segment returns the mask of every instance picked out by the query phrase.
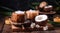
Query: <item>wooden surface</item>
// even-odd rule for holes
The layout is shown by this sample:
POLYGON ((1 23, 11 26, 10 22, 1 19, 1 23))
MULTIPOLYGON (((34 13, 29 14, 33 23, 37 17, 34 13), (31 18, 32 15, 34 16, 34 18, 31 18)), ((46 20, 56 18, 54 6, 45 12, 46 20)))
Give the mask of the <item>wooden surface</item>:
POLYGON ((55 30, 47 31, 39 31, 27 32, 12 32, 10 25, 4 25, 4 27, 2 33, 60 33, 60 28, 55 28, 55 30))
POLYGON ((1 19, 0 22, 0 33, 60 33, 60 27, 54 27, 54 30, 42 31, 38 31, 26 32, 12 32, 11 25, 8 25, 4 23, 4 19, 1 19))
POLYGON ((54 26, 55 30, 45 31, 38 31, 26 32, 12 32, 11 27, 11 25, 8 25, 4 24, 4 21, 1 21, 0 24, 0 33, 60 33, 60 28, 59 27, 55 27, 54 26))
POLYGON ((3 16, 0 16, 0 33, 1 33, 4 26, 4 20, 5 19, 1 18, 3 16))

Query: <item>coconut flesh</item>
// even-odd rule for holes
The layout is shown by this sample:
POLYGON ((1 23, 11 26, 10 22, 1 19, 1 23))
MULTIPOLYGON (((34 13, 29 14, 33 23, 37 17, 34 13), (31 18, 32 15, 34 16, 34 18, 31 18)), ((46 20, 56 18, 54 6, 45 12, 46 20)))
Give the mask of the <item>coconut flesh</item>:
POLYGON ((48 19, 47 15, 39 15, 35 17, 35 21, 37 22, 41 22, 47 20, 48 19))

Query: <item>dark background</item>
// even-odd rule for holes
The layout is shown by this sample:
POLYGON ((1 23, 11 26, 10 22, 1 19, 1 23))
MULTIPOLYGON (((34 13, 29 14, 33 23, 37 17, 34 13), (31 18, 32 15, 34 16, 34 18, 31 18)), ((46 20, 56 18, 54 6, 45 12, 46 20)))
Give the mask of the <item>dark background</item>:
POLYGON ((31 8, 31 6, 30 5, 34 2, 40 2, 44 1, 48 2, 49 5, 53 5, 55 7, 60 6, 60 5, 56 3, 60 1, 58 0, 0 0, 0 6, 8 7, 9 8, 15 10, 27 10, 31 8))
MULTIPOLYGON (((45 1, 49 4, 47 5, 53 5, 54 8, 58 15, 60 12, 60 0, 0 0, 0 14, 4 14, 2 15, 7 14, 9 14, 7 15, 11 14, 11 12, 18 10, 25 11, 26 10, 33 9, 32 6, 34 7, 32 3, 33 3, 37 2, 35 3, 40 2, 39 3, 43 1, 45 1)), ((35 5, 36 5, 37 4, 35 4, 35 5)))

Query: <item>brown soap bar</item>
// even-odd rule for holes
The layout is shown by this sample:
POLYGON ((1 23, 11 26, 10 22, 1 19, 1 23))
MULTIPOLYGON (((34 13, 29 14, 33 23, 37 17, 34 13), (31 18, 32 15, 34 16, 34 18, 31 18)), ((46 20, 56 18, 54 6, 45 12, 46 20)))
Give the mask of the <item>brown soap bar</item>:
POLYGON ((21 14, 18 14, 14 12, 13 12, 11 17, 11 21, 14 22, 20 23, 24 23, 25 19, 25 14, 19 13, 21 14))
POLYGON ((28 10, 27 12, 26 10, 26 19, 30 20, 34 22, 35 20, 35 18, 38 14, 39 16, 39 11, 32 10, 28 10))

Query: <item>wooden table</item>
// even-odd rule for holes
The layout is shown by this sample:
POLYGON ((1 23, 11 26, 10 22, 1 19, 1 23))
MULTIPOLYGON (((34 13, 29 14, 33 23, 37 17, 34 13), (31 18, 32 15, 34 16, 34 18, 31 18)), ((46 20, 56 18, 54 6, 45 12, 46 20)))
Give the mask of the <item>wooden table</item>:
MULTIPOLYGON (((55 30, 47 31, 38 31, 26 32, 12 32, 11 27, 11 25, 6 25, 4 22, 4 17, 1 21, 0 19, 0 33, 60 33, 60 28, 59 27, 55 27, 54 26, 55 30)), ((47 12, 47 14, 48 14, 48 13, 47 12)))
POLYGON ((60 33, 60 28, 59 27, 55 27, 55 30, 47 31, 38 31, 26 32, 12 32, 11 25, 7 25, 4 23, 4 19, 3 17, 1 21, 1 17, 0 19, 0 33, 60 33))
POLYGON ((55 30, 45 31, 38 31, 26 32, 12 32, 11 27, 12 26, 4 24, 4 20, 0 21, 0 33, 60 33, 60 28, 59 27, 55 27, 54 26, 55 30))
POLYGON ((47 31, 39 31, 27 32, 12 32, 10 25, 4 25, 2 32, 3 33, 60 33, 60 28, 55 27, 55 30, 47 31))

